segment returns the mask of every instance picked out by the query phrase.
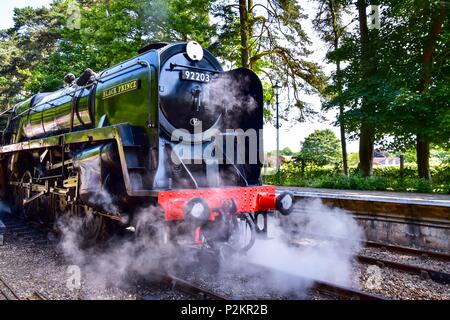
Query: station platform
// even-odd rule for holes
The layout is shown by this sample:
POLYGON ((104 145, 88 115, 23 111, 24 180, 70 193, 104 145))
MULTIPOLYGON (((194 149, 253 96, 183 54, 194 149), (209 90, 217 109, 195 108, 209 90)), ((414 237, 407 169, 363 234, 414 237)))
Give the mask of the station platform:
POLYGON ((342 209, 351 214, 364 229, 366 238, 371 241, 443 252, 450 253, 450 195, 440 194, 403 193, 398 192, 368 191, 290 187, 277 187, 277 192, 288 191, 292 192, 297 201, 297 206, 296 210, 298 214, 307 213, 318 213, 315 207, 312 212, 308 200, 319 199, 327 207, 342 209))
POLYGON ((276 187, 278 191, 290 191, 295 195, 300 197, 311 197, 331 199, 356 200, 364 201, 383 202, 418 205, 430 205, 435 206, 450 207, 450 195, 442 194, 431 194, 417 193, 399 192, 377 191, 344 190, 340 189, 307 188, 299 187, 280 187, 276 187))

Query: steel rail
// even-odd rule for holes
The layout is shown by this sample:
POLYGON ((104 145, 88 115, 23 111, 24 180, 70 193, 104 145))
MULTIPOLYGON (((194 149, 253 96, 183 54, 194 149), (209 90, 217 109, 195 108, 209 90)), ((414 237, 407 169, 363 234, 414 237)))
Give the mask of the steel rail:
POLYGON ((43 301, 44 300, 48 300, 48 298, 42 294, 36 291, 35 291, 28 300, 39 300, 43 301))
POLYGON ((346 287, 335 284, 330 283, 316 280, 314 280, 313 288, 320 292, 325 293, 336 295, 336 296, 346 298, 352 300, 386 300, 386 298, 381 296, 362 291, 354 288, 346 287))
POLYGON ((363 243, 366 247, 370 247, 384 249, 397 252, 409 254, 417 256, 428 257, 445 261, 450 262, 450 255, 443 253, 424 250, 409 247, 399 246, 371 241, 364 241, 363 243))
MULTIPOLYGON (((395 245, 391 244, 387 244, 382 242, 368 241, 360 241, 365 247, 370 247, 374 248, 385 249, 394 252, 403 253, 415 256, 426 257, 444 261, 446 262, 450 262, 450 255, 445 253, 420 249, 416 248, 395 245)), ((314 239, 324 239, 334 241, 347 241, 347 239, 339 237, 311 233, 306 234, 314 239)), ((292 245, 297 246, 299 245, 295 242, 291 242, 292 245)))
POLYGON ((0 293, 4 296, 6 300, 20 300, 20 298, 5 281, 0 277, 0 293))
POLYGON ((213 292, 209 290, 196 285, 192 283, 171 275, 158 273, 152 273, 159 281, 168 285, 172 288, 188 294, 199 296, 203 299, 208 300, 229 300, 230 298, 224 296, 213 292))

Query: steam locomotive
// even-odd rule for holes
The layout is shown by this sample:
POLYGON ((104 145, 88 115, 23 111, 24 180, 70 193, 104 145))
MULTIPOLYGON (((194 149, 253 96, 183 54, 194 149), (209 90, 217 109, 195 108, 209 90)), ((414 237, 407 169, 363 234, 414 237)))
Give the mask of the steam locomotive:
POLYGON ((101 72, 96 73, 89 69, 77 78, 71 74, 65 76, 63 89, 49 93, 40 93, 2 112, 0 116, 6 119, 0 149, 0 192, 9 202, 13 211, 29 219, 52 225, 63 215, 75 216, 83 220, 81 231, 84 240, 92 243, 99 240, 110 226, 132 227, 134 214, 149 206, 154 207, 155 220, 164 221, 165 241, 176 241, 181 233, 197 246, 229 241, 239 224, 250 230, 250 237, 238 246, 238 250, 248 250, 253 243, 256 234, 267 232, 267 214, 276 210, 287 216, 293 209, 293 197, 289 192, 277 195, 274 186, 262 186, 260 176, 262 162, 263 92, 261 82, 251 70, 240 68, 225 73, 216 58, 196 42, 183 43, 153 43, 141 49, 139 55, 101 72))

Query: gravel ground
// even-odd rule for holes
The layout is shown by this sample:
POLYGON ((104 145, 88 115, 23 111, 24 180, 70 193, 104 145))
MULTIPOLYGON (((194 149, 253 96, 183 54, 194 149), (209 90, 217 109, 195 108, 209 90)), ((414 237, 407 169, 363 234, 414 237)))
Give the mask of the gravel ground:
MULTIPOLYGON (((129 283, 129 287, 119 287, 112 285, 106 288, 93 286, 89 283, 95 283, 95 279, 82 279, 80 289, 69 289, 67 285, 70 281, 69 266, 62 254, 58 249, 56 240, 42 232, 36 236, 24 238, 24 234, 29 234, 29 230, 16 229, 5 234, 5 245, 0 246, 0 276, 18 295, 22 299, 30 299, 35 291, 48 298, 61 300, 70 299, 103 299, 112 300, 116 299, 129 300, 141 299, 152 300, 164 299, 168 300, 193 299, 198 297, 163 288, 159 285, 144 284, 140 281, 129 283)), ((320 300, 334 298, 315 291, 304 293, 306 284, 302 284, 300 290, 295 290, 291 288, 270 287, 265 274, 245 274, 235 270, 229 273, 222 273, 223 276, 218 279, 215 273, 188 274, 184 273, 179 276, 184 279, 195 283, 219 294, 236 299, 307 299, 320 300)))
MULTIPOLYGON (((306 283, 295 286, 288 287, 279 279, 269 279, 271 275, 260 273, 253 273, 242 270, 239 272, 236 270, 229 270, 216 274, 202 274, 194 273, 178 275, 187 281, 194 283, 199 286, 227 297, 234 299, 273 299, 277 300, 296 299, 312 299, 305 291, 310 286, 306 283)), ((317 298, 321 297, 320 293, 315 293, 317 298)))
MULTIPOLYGON (((413 275, 387 267, 383 268, 355 262, 353 264, 353 272, 354 276, 352 286, 361 290, 380 295, 392 299, 404 299, 408 300, 417 299, 427 299, 450 300, 450 285, 441 284, 429 279, 423 279, 418 275, 413 275)), ((418 265, 426 268, 444 272, 450 272, 450 264, 443 261, 431 258, 424 258, 406 254, 393 252, 385 249, 377 248, 362 248, 360 254, 382 259, 408 264, 418 265)), ((318 241, 314 238, 311 242, 307 237, 306 239, 295 239, 294 244, 298 246, 309 245, 317 245, 325 243, 327 240, 318 241)))
MULTIPOLYGON (((168 300, 193 299, 189 295, 168 289, 162 288, 158 285, 144 284, 135 284, 128 287, 118 287, 113 285, 106 287, 99 287, 89 284, 96 283, 95 279, 87 278, 81 280, 81 287, 73 289, 73 283, 70 279, 72 273, 57 246, 57 242, 52 236, 48 237, 45 232, 31 232, 32 236, 23 237, 24 230, 15 229, 19 231, 7 231, 5 235, 5 244, 0 247, 0 276, 14 291, 22 299, 30 299, 35 291, 50 299, 56 299, 60 300, 69 299, 105 299, 109 300, 164 299, 168 300)), ((28 229, 25 233, 30 233, 28 229)))
POLYGON ((431 280, 425 280, 417 275, 413 275, 388 268, 380 268, 376 266, 371 266, 355 263, 354 268, 355 275, 359 275, 362 290, 384 296, 393 299, 416 300, 420 299, 431 300, 450 300, 450 286, 437 283, 431 280))

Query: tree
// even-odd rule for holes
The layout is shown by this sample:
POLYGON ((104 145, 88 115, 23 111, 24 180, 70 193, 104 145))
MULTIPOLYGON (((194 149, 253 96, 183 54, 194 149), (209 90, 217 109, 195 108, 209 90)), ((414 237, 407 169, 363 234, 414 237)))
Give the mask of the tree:
POLYGON ((302 167, 302 175, 304 174, 304 170, 307 164, 313 164, 318 166, 333 165, 337 165, 341 161, 340 152, 340 143, 334 132, 329 129, 323 130, 316 130, 308 136, 307 136, 302 144, 301 151, 295 156, 295 161, 300 163, 302 167))
POLYGON ((291 156, 295 153, 288 147, 283 148, 280 152, 280 155, 291 156))
MULTIPOLYGON (((375 124, 369 119, 376 111, 376 103, 367 98, 363 95, 361 102, 361 114, 360 133, 359 137, 360 141, 359 146, 359 155, 360 161, 358 167, 363 176, 370 176, 372 173, 374 144, 375 136, 375 124)), ((368 27, 366 10, 367 4, 366 0, 357 0, 356 4, 358 13, 360 36, 360 56, 361 74, 370 93, 371 89, 370 86, 373 86, 369 80, 376 75, 377 69, 377 62, 374 45, 371 41, 368 27)))
POLYGON ((41 91, 52 91, 61 86, 64 75, 69 72, 80 74, 88 67, 96 71, 102 70, 137 54, 138 49, 149 42, 162 41, 185 41, 193 39, 208 47, 215 30, 209 19, 212 0, 152 0, 123 0, 119 1, 99 0, 55 0, 49 8, 31 8, 15 9, 14 27, 0 32, 0 71, 0 97, 6 106, 29 95, 41 91), (79 4, 81 22, 74 27, 69 26, 71 21, 70 8, 74 3, 79 4))
POLYGON ((302 21, 306 18, 302 13, 301 8, 297 1, 291 0, 269 0, 265 2, 246 0, 231 1, 221 0, 215 7, 215 17, 221 21, 218 26, 219 33, 217 42, 213 44, 214 52, 235 65, 250 68, 271 84, 266 85, 266 89, 270 89, 276 80, 280 80, 283 87, 287 89, 288 106, 294 105, 300 109, 300 120, 315 113, 300 97, 302 93, 320 92, 324 89, 325 78, 318 65, 308 60, 310 40, 302 27, 302 21))
MULTIPOLYGON (((315 18, 313 22, 315 29, 320 32, 322 38, 326 43, 330 44, 331 49, 328 53, 328 60, 335 63, 336 68, 332 85, 328 87, 328 94, 331 94, 341 96, 343 90, 341 76, 341 61, 333 57, 333 53, 339 50, 341 40, 345 33, 345 27, 342 22, 342 14, 344 13, 345 7, 347 1, 339 0, 320 0, 318 10, 315 18)), ((339 100, 339 117, 341 148, 344 174, 348 176, 348 166, 346 144, 345 124, 344 115, 345 106, 343 102, 339 100)))
POLYGON ((56 50, 57 46, 59 22, 55 13, 51 10, 43 7, 34 9, 30 7, 20 8, 14 8, 14 26, 7 30, 0 31, 0 104, 5 108, 24 98, 28 93, 26 90, 26 85, 31 75, 32 70, 41 63, 56 50))
POLYGON ((450 101, 450 63, 449 59, 450 45, 450 22, 448 18, 449 3, 443 1, 411 0, 405 0, 400 3, 396 1, 386 1, 387 6, 383 13, 383 25, 380 31, 380 43, 387 43, 381 48, 384 54, 380 69, 382 76, 388 85, 384 87, 385 96, 391 97, 384 117, 389 121, 384 121, 385 131, 392 133, 395 137, 394 145, 398 148, 406 149, 415 144, 419 178, 430 179, 429 159, 430 155, 430 143, 439 146, 448 146, 450 141, 450 110, 448 101, 450 101))
MULTIPOLYGON (((421 59, 421 76, 419 81, 418 90, 419 92, 424 93, 428 92, 432 84, 432 69, 433 59, 437 42, 447 15, 447 5, 445 1, 440 1, 438 6, 425 7, 430 11, 429 15, 431 16, 430 27, 423 45, 423 51, 421 59)), ((416 147, 417 157, 418 173, 420 178, 431 179, 429 164, 430 152, 430 139, 425 133, 418 131, 416 139, 416 147)))
POLYGON ((429 158, 430 144, 439 145, 449 145, 450 131, 448 124, 450 118, 448 104, 450 91, 449 84, 449 65, 450 35, 447 14, 449 3, 444 1, 418 0, 378 0, 381 24, 379 29, 369 29, 366 12, 367 0, 358 0, 356 4, 358 25, 358 29, 343 36, 341 47, 328 54, 340 61, 345 61, 347 66, 341 70, 342 92, 331 96, 329 106, 346 106, 343 118, 349 134, 359 132, 360 144, 359 152, 360 160, 359 168, 363 175, 371 175, 374 142, 389 145, 391 150, 403 151, 414 144, 416 148, 419 177, 429 179, 429 158), (393 143, 384 142, 386 135, 393 135, 393 143))
MULTIPOLYGON (((358 169, 363 176, 370 176, 372 172, 372 167, 374 143, 383 133, 379 128, 381 117, 380 109, 385 105, 380 89, 384 82, 379 76, 378 62, 383 53, 378 50, 378 30, 369 30, 369 26, 366 12, 367 0, 359 0, 353 3, 342 1, 336 2, 343 6, 343 10, 352 10, 353 20, 358 22, 357 26, 349 32, 340 34, 340 45, 327 55, 335 61, 344 62, 348 65, 344 69, 339 65, 340 72, 336 76, 337 87, 331 87, 330 99, 325 108, 338 107, 340 111, 339 124, 343 122, 350 136, 359 135, 359 161, 358 169)), ((326 3, 322 0, 321 3, 326 3)))

